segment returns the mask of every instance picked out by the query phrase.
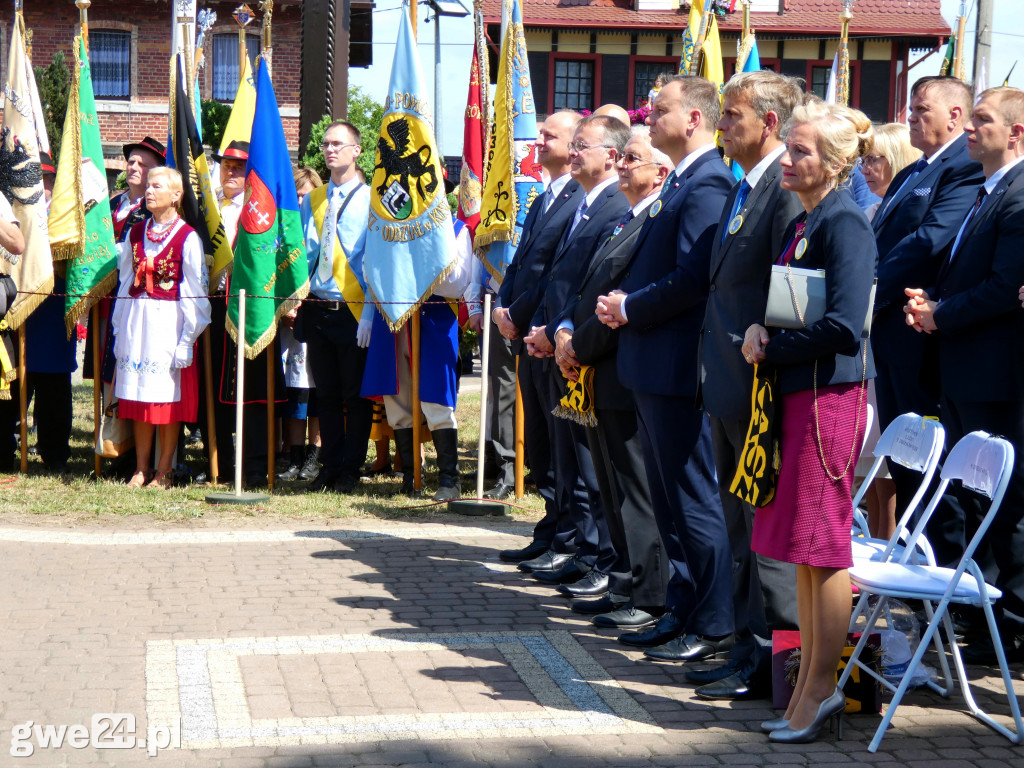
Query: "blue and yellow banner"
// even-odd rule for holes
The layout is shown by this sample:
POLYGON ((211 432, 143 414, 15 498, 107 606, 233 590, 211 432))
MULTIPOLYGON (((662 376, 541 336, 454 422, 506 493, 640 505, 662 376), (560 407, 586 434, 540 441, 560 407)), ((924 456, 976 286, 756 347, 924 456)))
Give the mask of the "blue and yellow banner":
POLYGON ((371 199, 363 267, 368 289, 392 332, 397 332, 434 288, 452 269, 457 258, 451 212, 447 200, 441 163, 433 130, 430 105, 426 97, 429 90, 423 78, 407 13, 402 13, 390 83, 372 174, 369 180, 371 199))
POLYGON ((474 244, 490 275, 500 282, 515 253, 529 206, 543 191, 540 165, 536 159, 537 122, 519 0, 511 0, 511 10, 502 47, 494 100, 494 121, 488 149, 480 214, 474 244))

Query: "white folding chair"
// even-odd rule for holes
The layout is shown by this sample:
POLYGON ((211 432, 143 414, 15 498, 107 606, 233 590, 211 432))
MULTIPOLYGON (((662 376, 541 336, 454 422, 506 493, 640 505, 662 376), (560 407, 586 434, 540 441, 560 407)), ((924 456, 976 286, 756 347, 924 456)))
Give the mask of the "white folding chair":
MULTIPOLYGON (((868 619, 866 627, 839 681, 840 688, 845 684, 856 666, 894 692, 894 696, 868 748, 871 753, 876 751, 929 646, 938 636, 940 622, 948 638, 955 637, 949 613, 950 603, 973 605, 984 610, 1002 676, 1015 730, 1010 730, 980 709, 973 698, 958 646, 954 641, 949 644, 963 695, 971 714, 1016 744, 1021 744, 1024 726, 992 607, 1002 593, 985 582, 981 570, 972 558, 1000 507, 1013 470, 1014 448, 1007 440, 979 431, 967 435, 959 441, 946 458, 941 475, 942 480, 912 532, 898 561, 857 563, 850 571, 851 580, 860 590, 862 603, 875 594, 879 598, 868 619), (959 480, 963 486, 990 499, 989 508, 955 569, 912 563, 916 543, 952 479, 959 480), (877 619, 890 598, 923 600, 930 620, 899 686, 895 688, 859 659, 877 619)), ((940 663, 948 671, 945 655, 940 652, 940 663)))
MULTIPOLYGON (((899 558, 912 520, 922 501, 937 469, 945 443, 945 430, 938 421, 922 417, 914 413, 905 413, 893 420, 881 436, 873 451, 875 460, 852 502, 857 523, 852 542, 854 563, 864 560, 882 561, 899 558), (901 466, 921 474, 921 482, 900 518, 893 536, 888 540, 870 537, 860 505, 871 483, 879 473, 887 457, 901 466)), ((934 564, 930 545, 924 537, 918 539, 918 547, 925 562, 934 564)))
MULTIPOLYGON (((866 412, 866 421, 864 435, 861 450, 858 454, 858 461, 861 454, 863 454, 871 435, 873 423, 875 416, 874 407, 868 402, 866 412)), ((858 530, 862 530, 864 536, 869 535, 869 529, 867 519, 855 503, 854 508, 854 524, 858 530)), ((860 487, 865 490, 870 483, 866 479, 865 483, 860 487)), ((859 489, 857 496, 864 496, 859 489)))

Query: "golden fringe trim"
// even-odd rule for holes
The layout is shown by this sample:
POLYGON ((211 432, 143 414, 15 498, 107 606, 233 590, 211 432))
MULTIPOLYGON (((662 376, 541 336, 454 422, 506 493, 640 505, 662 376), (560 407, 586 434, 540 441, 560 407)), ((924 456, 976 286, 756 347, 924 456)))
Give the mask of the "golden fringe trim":
POLYGON ((592 410, 586 413, 578 411, 559 404, 550 412, 556 417, 568 420, 585 427, 597 428, 598 422, 592 410))
POLYGON ((25 301, 11 308, 3 320, 12 331, 17 329, 28 317, 48 296, 52 291, 54 286, 54 279, 52 273, 42 284, 26 292, 28 296, 25 301))
POLYGON ((56 244, 51 243, 51 251, 53 260, 62 260, 71 259, 83 252, 86 228, 85 220, 84 199, 81 174, 82 158, 80 94, 81 80, 80 35, 76 35, 73 42, 75 66, 72 76, 72 81, 68 96, 68 113, 78 115, 78 120, 72 120, 69 129, 65 130, 62 136, 62 151, 58 161, 61 168, 67 162, 71 163, 73 182, 72 186, 75 200, 81 203, 74 206, 76 228, 78 240, 56 244), (70 159, 65 159, 65 145, 69 146, 70 159), (70 143, 67 135, 70 131, 72 135, 70 143))
POLYGON ((53 261, 65 261, 73 259, 82 253, 82 242, 74 242, 55 244, 52 241, 50 245, 53 261))
MULTIPOLYGON (((272 324, 253 344, 246 347, 245 357, 250 360, 254 359, 266 349, 273 341, 276 335, 278 326, 281 316, 295 308, 309 295, 309 284, 308 279, 290 297, 282 301, 276 310, 272 324)), ((226 318, 226 328, 236 346, 239 344, 237 327, 228 314, 226 318)))
POLYGON ((117 272, 116 267, 110 274, 102 279, 86 296, 79 299, 65 314, 65 323, 68 340, 71 338, 77 323, 101 298, 105 298, 117 284, 117 272))
MULTIPOLYGON (((384 312, 380 312, 391 332, 397 334, 413 314, 419 309, 425 298, 420 298, 401 315, 398 320, 392 322, 384 312)), ((424 293, 422 297, 428 297, 433 294, 435 289, 448 277, 457 265, 458 258, 457 255, 450 263, 441 270, 424 293)), ((375 304, 379 305, 383 303, 373 291, 372 286, 367 287, 375 304)))
POLYGON ((233 273, 233 260, 220 270, 214 273, 211 268, 211 274, 209 280, 210 285, 213 286, 219 285, 220 281, 225 278, 230 278, 233 273))
POLYGON ((0 389, 0 401, 9 401, 12 399, 10 389, 8 388, 0 389))

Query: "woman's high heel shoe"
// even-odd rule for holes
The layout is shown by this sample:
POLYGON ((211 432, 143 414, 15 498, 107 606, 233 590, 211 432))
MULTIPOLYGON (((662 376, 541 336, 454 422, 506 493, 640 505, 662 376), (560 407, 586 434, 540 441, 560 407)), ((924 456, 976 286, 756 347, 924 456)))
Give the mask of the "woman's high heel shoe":
POLYGON ((776 718, 778 719, 769 720, 762 722, 760 726, 761 730, 768 733, 788 727, 789 721, 787 718, 776 718))
POLYGON ((842 740, 842 714, 845 708, 846 701, 843 692, 837 688, 833 694, 821 702, 815 717, 807 727, 797 730, 788 726, 769 733, 769 740, 778 743, 790 743, 795 744, 813 742, 818 738, 826 721, 831 722, 831 717, 837 717, 839 721, 838 732, 838 739, 842 740))

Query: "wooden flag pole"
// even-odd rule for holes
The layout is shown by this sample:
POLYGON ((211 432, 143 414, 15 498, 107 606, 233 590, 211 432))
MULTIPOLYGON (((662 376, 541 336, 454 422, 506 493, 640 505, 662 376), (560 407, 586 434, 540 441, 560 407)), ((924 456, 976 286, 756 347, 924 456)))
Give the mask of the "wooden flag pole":
POLYGON ((24 320, 18 329, 18 348, 17 373, 19 384, 20 436, 20 469, 21 473, 27 472, 28 460, 28 439, 27 416, 28 389, 27 384, 26 347, 26 328, 24 320))
MULTIPOLYGON (((421 422, 420 383, 420 313, 418 308, 411 314, 409 329, 411 352, 412 439, 413 447, 412 455, 414 464, 414 489, 421 492, 423 485, 421 456, 420 452, 421 422)), ((417 36, 417 2, 413 0, 410 4, 409 12, 414 42, 417 36)))
POLYGON ((207 405, 207 418, 205 440, 208 447, 210 472, 210 483, 216 483, 219 476, 219 463, 217 450, 216 431, 215 401, 212 371, 212 338, 209 326, 202 332, 202 349, 204 361, 204 376, 205 394, 207 405))
POLYGON ((849 24, 852 17, 852 7, 855 0, 842 0, 843 10, 840 17, 841 23, 841 32, 839 50, 838 82, 836 87, 837 103, 848 106, 850 92, 849 88, 850 82, 850 66, 848 45, 849 33, 849 24))
POLYGON ((278 360, 275 350, 275 345, 273 340, 264 351, 267 357, 267 394, 266 409, 267 431, 267 486, 270 491, 274 490, 276 449, 275 430, 275 364, 278 360))
MULTIPOLYGON (((94 447, 99 438, 101 422, 101 359, 102 337, 100 332, 99 303, 94 303, 90 311, 90 328, 93 334, 93 348, 92 352, 93 374, 94 435, 94 447)), ((95 452, 94 469, 95 478, 99 481, 102 471, 102 456, 95 452)))
POLYGON ((514 474, 515 496, 517 500, 523 498, 525 491, 525 479, 524 475, 525 457, 525 421, 522 394, 519 375, 520 357, 516 356, 516 389, 515 412, 515 455, 514 474))

